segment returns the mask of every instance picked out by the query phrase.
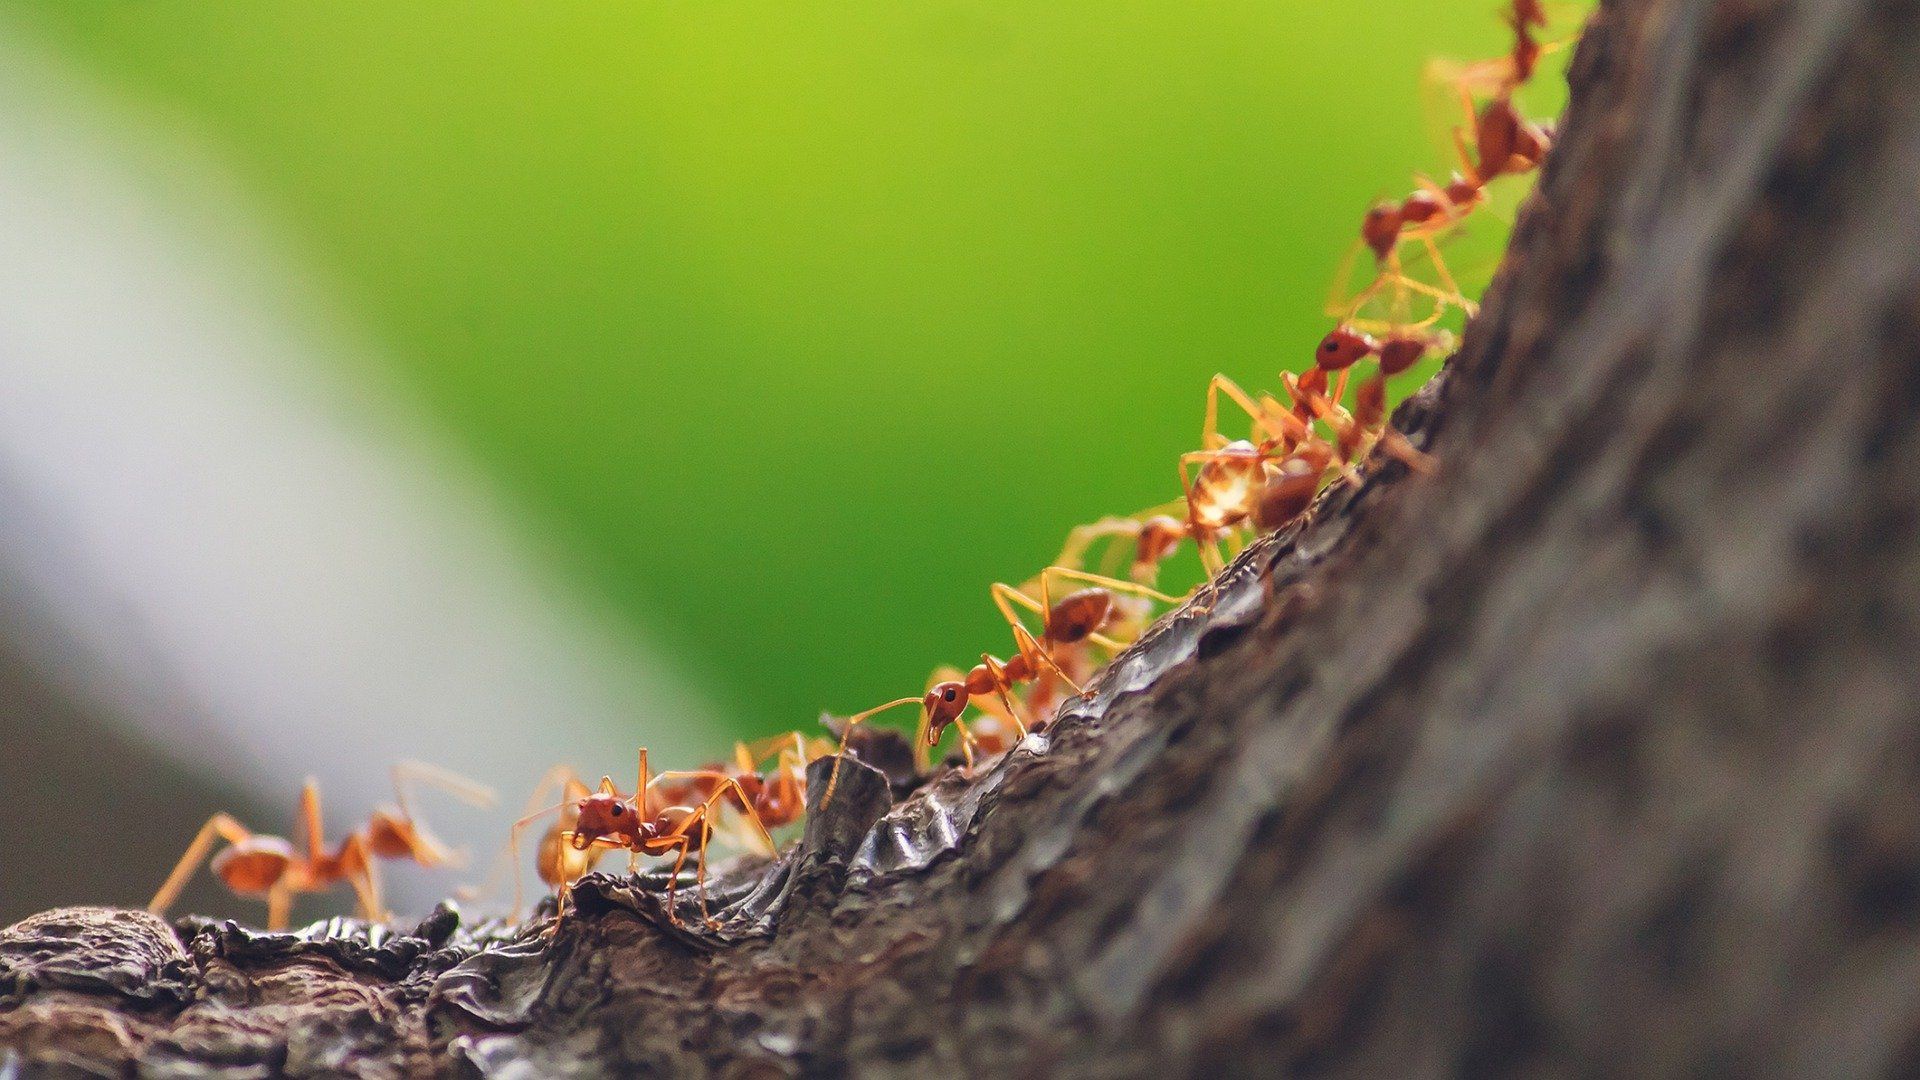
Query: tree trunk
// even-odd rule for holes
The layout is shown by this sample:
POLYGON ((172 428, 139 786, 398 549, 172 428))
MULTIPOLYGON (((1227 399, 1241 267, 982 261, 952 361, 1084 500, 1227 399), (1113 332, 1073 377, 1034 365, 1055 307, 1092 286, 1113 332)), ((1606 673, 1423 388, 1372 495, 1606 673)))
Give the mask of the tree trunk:
POLYGON ((593 876, 551 936, 437 914, 397 935, 341 921, 289 936, 80 908, 50 912, 0 936, 0 1073, 187 1072, 542 1075, 1031 1074, 1894 1074, 1920 1069, 1920 10, 1901 0, 1623 0, 1603 6, 1576 51, 1569 113, 1498 279, 1448 371, 1395 418, 1440 464, 1430 477, 1388 466, 1324 496, 1309 523, 1255 545, 1197 603, 1164 622, 1044 733, 971 779, 951 773, 893 804, 881 775, 855 762, 796 850, 770 868, 740 867, 715 886, 719 931, 670 925, 654 879, 593 876))

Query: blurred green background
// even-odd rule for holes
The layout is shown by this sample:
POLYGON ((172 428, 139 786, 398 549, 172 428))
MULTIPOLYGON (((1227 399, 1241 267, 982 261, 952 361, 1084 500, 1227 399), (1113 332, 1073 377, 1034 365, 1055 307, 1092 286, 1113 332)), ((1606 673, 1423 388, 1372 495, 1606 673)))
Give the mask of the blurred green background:
MULTIPOLYGON (((1506 34, 1487 0, 1149 2, 545 3, 343 4, 9 0, 16 25, 103 84, 135 122, 208 148, 352 320, 408 393, 466 449, 569 580, 676 655, 745 734, 777 731, 919 689, 930 667, 1007 646, 985 586, 1037 570, 1072 524, 1175 496, 1174 456, 1197 442, 1204 382, 1216 370, 1261 387, 1304 360, 1328 325, 1321 303, 1369 199, 1407 191, 1413 169, 1444 170, 1444 109, 1420 92, 1427 59, 1498 54, 1506 34)), ((1463 276, 1483 283, 1506 226, 1489 214, 1461 244, 1463 276)), ((1557 64, 1526 101, 1537 115, 1559 109, 1557 64)))

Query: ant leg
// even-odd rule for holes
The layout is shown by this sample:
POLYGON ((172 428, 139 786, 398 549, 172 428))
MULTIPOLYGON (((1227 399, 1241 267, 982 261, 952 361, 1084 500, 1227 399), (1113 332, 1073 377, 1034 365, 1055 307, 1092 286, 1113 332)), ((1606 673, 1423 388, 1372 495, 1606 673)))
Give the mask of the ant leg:
POLYGON ((178 862, 150 901, 148 911, 161 916, 172 904, 193 873, 207 857, 216 839, 225 840, 229 845, 246 842, 252 835, 238 820, 221 811, 210 817, 197 833, 178 862))
POLYGON ((971 773, 975 765, 978 742, 962 720, 956 719, 954 724, 959 734, 966 770, 971 773))
POLYGON ((820 807, 823 811, 830 802, 837 787, 837 778, 846 753, 847 744, 854 727, 876 714, 906 704, 921 704, 922 698, 900 698, 849 717, 844 726, 839 746, 836 752, 836 761, 830 773, 828 784, 821 801, 820 807))
MULTIPOLYGON (((1398 292, 1404 291, 1418 294, 1440 303, 1460 305, 1469 303, 1457 290, 1452 292, 1426 283, 1396 270, 1382 275, 1378 284, 1383 288, 1390 285, 1398 292)), ((1384 324, 1374 323, 1366 324, 1380 326, 1389 330, 1409 324, 1410 319, 1390 320, 1384 324)), ((1429 324, 1435 319, 1431 317, 1422 321, 1420 325, 1429 324)))
POLYGON ((413 816, 409 796, 414 793, 414 784, 425 784, 438 789, 468 805, 480 808, 490 808, 496 800, 496 793, 490 788, 441 767, 415 760, 404 760, 391 765, 390 772, 396 796, 396 804, 410 820, 413 816))
POLYGON ((736 741, 734 752, 735 766, 744 772, 757 772, 758 761, 773 747, 784 741, 784 737, 777 736, 771 739, 759 741, 751 746, 743 741, 736 741))
POLYGON ((1351 284, 1354 268, 1365 245, 1362 241, 1354 241, 1340 263, 1326 298, 1323 310, 1330 316, 1338 316, 1341 312, 1352 310, 1364 301, 1364 295, 1358 299, 1345 296, 1351 284))
POLYGON ((1196 549, 1204 571, 1210 579, 1215 578, 1225 567, 1225 561, 1221 553, 1217 536, 1210 535, 1204 540, 1196 539, 1196 549))
POLYGON ((1430 255, 1436 275, 1440 280, 1442 288, 1451 295, 1451 301, 1463 311, 1469 319, 1478 314, 1478 305, 1467 298, 1447 267, 1435 242, 1431 235, 1423 232, 1418 238, 1430 255))
POLYGON ((1012 609, 1012 605, 1017 605, 1044 617, 1048 609, 1044 601, 1036 600, 1020 589, 996 581, 990 585, 990 596, 1002 615, 1011 624, 1018 624, 1020 620, 1012 609))
MULTIPOLYGON (((561 766, 549 771, 549 779, 563 774, 567 797, 559 803, 527 814, 513 823, 510 829, 508 847, 514 885, 514 903, 512 913, 516 918, 523 906, 524 897, 521 876, 519 840, 522 830, 528 825, 548 813, 559 811, 587 796, 587 788, 568 767, 561 766)), ((535 801, 551 781, 544 777, 535 793, 535 801)))
POLYGON ((1043 582, 1050 575, 1126 594, 1144 597, 1159 602, 1172 604, 1179 602, 1179 598, 1171 596, 1141 583, 1113 578, 1075 569, 1059 567, 1050 567, 1042 571, 1043 582))
POLYGON ((1385 275, 1376 275, 1375 279, 1343 306, 1330 302, 1326 313, 1344 323, 1352 321, 1358 314, 1386 284, 1385 275))
MULTIPOLYGON (((1183 489, 1191 495, 1193 484, 1189 477, 1188 466, 1195 462, 1211 462, 1226 456, 1220 449, 1184 452, 1177 460, 1183 489)), ((1269 449, 1260 451, 1261 458, 1276 456, 1281 452, 1269 449)), ((1062 566, 1062 570, 1069 569, 1062 566)))
POLYGON ((309 862, 316 862, 322 858, 324 845, 318 781, 309 776, 304 783, 300 799, 300 817, 304 831, 309 862))
POLYGON ((684 834, 678 834, 670 838, 675 842, 679 852, 670 874, 666 905, 669 921, 675 925, 679 925, 676 902, 678 878, 690 851, 690 842, 684 834))
POLYGON ((522 808, 522 816, 507 833, 507 844, 493 861, 493 867, 475 895, 479 897, 490 897, 502 871, 513 875, 513 917, 520 918, 520 904, 526 898, 520 889, 520 829, 535 819, 588 796, 588 787, 580 781, 580 776, 564 765, 556 765, 540 775, 540 780, 522 808), (558 806, 536 809, 547 797, 547 788, 558 788, 565 797, 558 806))
MULTIPOLYGON (((1043 598, 1037 601, 1029 595, 1003 583, 992 583, 990 590, 994 603, 1013 631, 1017 649, 1025 657, 1036 673, 1040 664, 1045 664, 1076 689, 1076 693, 1080 689, 1032 635, 1013 610, 1015 603, 1045 617, 1050 608, 1046 595, 1047 573, 1057 570, 1062 573, 1081 574, 1086 572, 1050 567, 1041 572, 1039 578, 1043 592, 1043 598)), ((996 680, 1004 683, 1004 672, 996 672, 996 680)), ((1016 716, 1016 723, 1021 723, 1023 735, 1025 726, 1016 716)))
POLYGON ((1030 726, 1020 713, 1010 693, 1012 681, 1007 675, 1004 666, 988 654, 982 653, 982 662, 988 669, 994 681, 995 695, 1023 739, 1028 733, 1030 726))
POLYGON ((1256 431, 1264 434, 1253 441, 1282 440, 1299 437, 1298 420, 1289 414, 1269 413, 1230 378, 1223 374, 1215 374, 1208 385, 1202 443, 1202 447, 1209 450, 1217 449, 1229 442, 1218 430, 1218 399, 1223 394, 1248 415, 1256 431))
POLYGON ((1014 634, 1017 650, 1025 657, 1037 674, 1039 665, 1043 664, 1051 670, 1077 693, 1084 695, 1085 691, 1058 663, 1053 657, 1050 650, 1044 647, 1024 625, 1014 625, 1014 634))
POLYGON ((1136 537, 1142 525, 1138 519, 1108 516, 1091 523, 1079 525, 1070 530, 1060 552, 1052 562, 1058 565, 1078 566, 1083 564, 1087 551, 1098 541, 1112 537, 1136 537))
POLYGON ((356 832, 343 841, 337 862, 359 902, 362 916, 369 923, 381 921, 386 918, 380 899, 380 890, 375 861, 363 835, 356 832))
POLYGON ((268 931, 278 931, 286 929, 289 921, 292 893, 292 888, 284 883, 277 883, 268 892, 268 931))
POLYGON ((1342 369, 1336 376, 1333 384, 1330 388, 1328 399, 1338 407, 1344 397, 1349 381, 1350 369, 1342 369))
POLYGON ((464 865, 467 852, 446 847, 432 835, 413 810, 411 800, 416 783, 432 786, 471 806, 492 807, 496 797, 491 789, 443 768, 420 761, 405 760, 390 766, 390 773, 399 813, 398 820, 390 823, 407 844, 411 858, 423 866, 464 865))
POLYGON ((701 916, 703 925, 711 930, 717 922, 711 917, 705 881, 707 865, 707 845, 710 841, 712 832, 710 824, 706 822, 703 814, 702 833, 702 841, 696 860, 697 889, 701 916))
POLYGON ((727 776, 720 792, 708 800, 710 807, 727 789, 731 790, 739 806, 743 808, 743 814, 753 827, 755 833, 768 853, 777 853, 777 847, 759 814, 736 779, 727 776))

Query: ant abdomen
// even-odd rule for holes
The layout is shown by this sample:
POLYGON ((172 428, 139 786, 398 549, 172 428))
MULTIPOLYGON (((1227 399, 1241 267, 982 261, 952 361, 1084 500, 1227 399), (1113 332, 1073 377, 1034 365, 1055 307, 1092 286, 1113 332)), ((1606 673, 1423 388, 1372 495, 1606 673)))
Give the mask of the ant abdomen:
POLYGON ((1416 191, 1409 194, 1402 203, 1399 211, 1401 219, 1408 224, 1423 224, 1440 215, 1445 209, 1440 198, 1428 191, 1416 191))
POLYGON ((1060 600, 1046 615, 1047 638, 1055 644, 1072 644, 1083 640, 1106 625, 1114 610, 1114 594, 1107 589, 1095 587, 1077 591, 1060 600))
POLYGON ((1133 569, 1136 579, 1149 574, 1176 549, 1185 534, 1185 528, 1178 519, 1165 515, 1156 515, 1142 523, 1136 540, 1133 569))
POLYGON ((1255 524, 1264 532, 1274 531, 1294 521, 1308 508, 1318 491, 1327 462, 1323 453, 1322 460, 1315 461, 1302 457, 1290 457, 1271 470, 1255 507, 1255 524))
POLYGON ((1391 338, 1380 346, 1378 360, 1381 373, 1388 376, 1397 375, 1414 365, 1429 349, 1431 343, 1425 338, 1401 336, 1391 338))
POLYGON ((688 806, 669 806, 660 811, 652 823, 654 833, 661 835, 681 835, 685 837, 687 852, 698 852, 703 849, 706 839, 707 829, 690 827, 687 822, 703 813, 699 808, 688 806))
POLYGON ((264 895, 282 880, 294 860, 293 845, 277 837, 255 836, 242 843, 230 846, 214 857, 210 865, 215 875, 234 892, 248 896, 264 895))

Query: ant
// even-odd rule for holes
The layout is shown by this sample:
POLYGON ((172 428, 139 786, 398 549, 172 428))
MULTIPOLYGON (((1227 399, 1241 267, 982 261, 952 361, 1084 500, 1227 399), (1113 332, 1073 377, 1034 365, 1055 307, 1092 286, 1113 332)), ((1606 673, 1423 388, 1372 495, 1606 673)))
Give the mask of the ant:
MULTIPOLYGON (((805 812, 806 765, 827 753, 832 744, 824 739, 806 739, 799 731, 755 743, 736 742, 733 763, 713 763, 691 773, 666 775, 655 782, 654 801, 684 806, 702 802, 722 788, 722 774, 732 777, 747 800, 729 799, 735 810, 751 810, 769 830, 796 822, 805 812), (758 771, 758 764, 773 752, 777 761, 764 773, 758 771)), ((558 788, 563 795, 554 823, 543 833, 536 855, 536 869, 542 881, 559 895, 593 868, 610 848, 577 850, 563 838, 576 827, 580 803, 593 793, 569 766, 556 766, 542 778, 524 808, 528 819, 536 818, 549 789, 558 788)), ((759 836, 751 832, 741 839, 742 846, 753 847, 770 856, 778 849, 758 844, 759 836)), ((516 879, 514 911, 521 909, 524 901, 516 879)), ((518 856, 510 856, 510 865, 518 867, 518 856)))
POLYGON ((492 804, 492 791, 450 772, 419 762, 400 762, 391 768, 397 805, 376 809, 365 826, 349 834, 331 852, 325 846, 318 782, 308 777, 299 800, 299 816, 304 836, 304 854, 285 838, 252 832, 226 812, 215 813, 201 828, 147 907, 155 914, 164 914, 219 839, 229 845, 211 858, 211 871, 235 894, 267 899, 269 930, 285 929, 295 894, 321 892, 344 880, 355 890, 361 916, 371 922, 384 918, 375 862, 376 858, 405 859, 429 868, 457 863, 458 855, 434 838, 407 805, 411 783, 430 783, 472 806, 492 804))
MULTIPOLYGON (((1362 220, 1359 239, 1373 254, 1379 271, 1375 282, 1342 310, 1337 302, 1329 312, 1352 317, 1371 296, 1387 286, 1426 294, 1440 306, 1455 305, 1471 317, 1477 307, 1466 299, 1442 259, 1436 240, 1486 200, 1486 186, 1501 176, 1523 174, 1537 168, 1552 145, 1551 128, 1525 119, 1513 104, 1513 92, 1531 80, 1539 60, 1547 50, 1533 35, 1548 22, 1539 0, 1514 0, 1504 18, 1514 34, 1514 45, 1507 55, 1467 67, 1454 80, 1466 118, 1466 126, 1453 128, 1453 139, 1459 167, 1444 185, 1416 175, 1417 189, 1399 202, 1383 201, 1369 208, 1362 220), (1442 285, 1437 289, 1409 277, 1402 271, 1398 254, 1401 244, 1410 240, 1422 244, 1442 285), (1486 105, 1475 107, 1475 91, 1488 98, 1486 105), (1474 152, 1469 152, 1466 132, 1471 130, 1474 152)), ((1344 291, 1347 269, 1337 278, 1336 295, 1344 291)))
MULTIPOLYGON (((1335 449, 1311 429, 1317 419, 1341 433, 1352 421, 1337 404, 1313 400, 1326 388, 1324 372, 1311 372, 1302 387, 1286 384, 1297 401, 1289 408, 1263 392, 1257 399, 1224 374, 1215 374, 1208 387, 1201 449, 1179 458, 1183 499, 1130 517, 1107 517, 1071 530, 1056 564, 1079 565, 1091 545, 1107 537, 1133 540, 1132 579, 1146 585, 1157 580, 1160 567, 1187 538, 1194 541, 1204 570, 1211 578, 1225 566, 1220 543, 1249 522, 1260 532, 1272 532, 1297 518, 1309 505, 1335 455, 1335 449), (1252 429, 1247 439, 1230 439, 1220 431, 1220 399, 1224 397, 1250 417, 1252 429)), ((1335 403, 1344 391, 1344 380, 1334 389, 1335 403)))
POLYGON ((1345 374, 1338 376, 1330 402, 1318 396, 1326 387, 1326 371, 1311 371, 1305 385, 1283 374, 1281 383, 1295 403, 1289 408, 1264 392, 1256 399, 1224 375, 1216 375, 1209 385, 1203 444, 1210 448, 1181 456, 1181 477, 1187 491, 1190 525, 1221 531, 1249 523, 1260 533, 1276 531, 1304 513, 1336 459, 1351 461, 1346 451, 1354 421, 1337 402, 1344 393, 1345 374), (1250 439, 1229 441, 1219 432, 1218 403, 1223 395, 1251 419, 1250 439), (1316 420, 1333 429, 1337 441, 1331 444, 1312 429, 1316 420), (1200 465, 1189 484, 1185 467, 1196 462, 1200 465))
POLYGON ((873 716, 900 706, 920 704, 921 717, 916 739, 916 757, 924 757, 951 725, 959 729, 967 767, 972 768, 980 744, 961 717, 970 703, 995 700, 1001 708, 994 713, 1012 723, 1016 740, 1025 736, 1031 725, 1023 718, 1011 692, 1049 670, 1080 694, 1086 693, 1053 656, 1054 649, 1092 642, 1117 651, 1123 645, 1101 634, 1118 609, 1116 593, 1131 594, 1173 604, 1177 599, 1138 583, 1118 580, 1072 568, 1050 566, 1039 575, 1043 599, 1037 600, 1022 590, 996 582, 992 589, 995 602, 1013 630, 1018 650, 1004 662, 988 653, 964 677, 938 678, 942 675, 958 675, 954 669, 942 668, 923 696, 899 698, 851 716, 842 727, 840 745, 821 805, 826 806, 834 794, 847 743, 854 729, 873 716), (1083 582, 1095 587, 1075 591, 1056 603, 1051 601, 1049 580, 1056 577, 1083 582), (1014 611, 1016 605, 1043 614, 1043 632, 1036 638, 1014 611))
POLYGON ((682 805, 705 799, 721 787, 720 778, 731 777, 745 800, 734 800, 736 809, 750 810, 769 831, 797 822, 805 814, 806 768, 813 761, 830 752, 831 742, 794 731, 753 743, 736 742, 732 762, 711 762, 692 773, 658 785, 661 800, 682 805), (764 771, 759 766, 771 756, 773 764, 764 771))
POLYGON ((1124 649, 1124 643, 1103 632, 1136 631, 1145 620, 1145 605, 1152 602, 1175 603, 1179 600, 1138 581, 1125 581, 1068 566, 1051 565, 1019 588, 1000 583, 991 584, 990 593, 996 606, 1013 631, 1020 654, 1034 654, 1053 675, 1080 692, 1077 682, 1052 658, 1054 650, 1086 641, 1112 653, 1124 649), (1087 585, 1054 602, 1051 598, 1051 580, 1064 579, 1087 585), (1042 633, 1037 640, 1015 611, 1016 606, 1042 617, 1042 633), (1036 581, 1040 595, 1036 600, 1031 591, 1036 581), (1140 604, 1128 605, 1124 598, 1132 598, 1140 604))
POLYGON ((543 877, 549 868, 566 881, 560 887, 562 907, 572 884, 563 874, 584 864, 581 875, 598 859, 598 851, 624 849, 629 853, 628 871, 632 874, 641 856, 676 855, 668 886, 665 909, 670 922, 680 924, 675 905, 679 876, 689 856, 697 856, 696 871, 702 919, 712 926, 706 895, 706 852, 720 803, 731 797, 757 831, 759 840, 770 850, 775 847, 742 787, 732 776, 695 771, 673 771, 651 774, 647 749, 640 748, 637 790, 633 796, 621 796, 610 776, 603 776, 597 790, 523 817, 512 827, 509 844, 517 866, 519 831, 545 813, 557 811, 572 818, 570 828, 552 830, 559 843, 585 860, 562 855, 551 867, 543 865, 543 877), (714 792, 696 804, 656 806, 654 787, 658 783, 696 777, 713 780, 714 792))
POLYGON ((1333 406, 1319 393, 1328 371, 1344 374, 1361 360, 1372 356, 1376 362, 1374 372, 1358 384, 1352 421, 1340 423, 1339 446, 1343 457, 1350 460, 1360 455, 1368 437, 1380 442, 1392 455, 1420 472, 1431 468, 1427 456, 1386 425, 1386 381, 1406 371, 1431 352, 1448 350, 1453 338, 1445 331, 1433 332, 1420 327, 1396 327, 1382 340, 1351 324, 1341 324, 1323 338, 1315 352, 1316 371, 1321 376, 1310 385, 1304 375, 1290 383, 1290 392, 1313 412, 1330 411, 1333 406))

